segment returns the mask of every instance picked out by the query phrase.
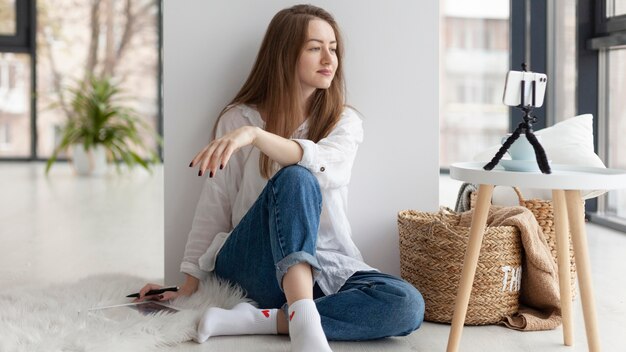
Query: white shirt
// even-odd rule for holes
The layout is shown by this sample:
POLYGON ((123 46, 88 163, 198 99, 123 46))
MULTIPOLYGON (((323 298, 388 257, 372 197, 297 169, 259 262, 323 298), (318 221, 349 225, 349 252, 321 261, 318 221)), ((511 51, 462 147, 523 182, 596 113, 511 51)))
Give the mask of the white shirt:
MULTIPOLYGON (((351 238, 351 228, 347 218, 347 207, 348 185, 355 156, 363 137, 362 121, 353 109, 345 109, 338 123, 328 136, 315 143, 305 138, 308 130, 308 119, 294 133, 292 140, 300 144, 303 150, 303 156, 298 164, 310 170, 319 182, 322 195, 322 209, 317 241, 316 256, 323 270, 317 278, 318 285, 326 295, 336 293, 351 275, 360 270, 376 270, 363 262, 361 254, 351 238)), ((209 272, 214 270, 217 255, 230 234, 254 203, 268 182, 260 175, 259 164, 260 150, 250 145, 235 152, 223 170, 218 170, 214 177, 206 179, 196 210, 181 266, 181 271, 203 280, 209 272)), ((265 124, 257 110, 247 105, 237 105, 226 112, 218 123, 216 134, 218 138, 235 129, 248 125, 264 128, 265 124)))

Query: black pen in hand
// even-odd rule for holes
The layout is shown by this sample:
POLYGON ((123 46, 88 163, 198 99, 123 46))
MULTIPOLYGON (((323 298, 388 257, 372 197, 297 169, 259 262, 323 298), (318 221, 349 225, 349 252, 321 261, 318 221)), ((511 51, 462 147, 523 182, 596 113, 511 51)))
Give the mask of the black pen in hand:
MULTIPOLYGON (((159 289, 150 290, 144 295, 147 296, 161 294, 165 292, 170 291, 177 292, 180 288, 176 286, 171 286, 173 287, 166 287, 159 289)), ((137 299, 140 295, 140 293, 135 293, 125 296, 128 297, 137 297, 137 299)))

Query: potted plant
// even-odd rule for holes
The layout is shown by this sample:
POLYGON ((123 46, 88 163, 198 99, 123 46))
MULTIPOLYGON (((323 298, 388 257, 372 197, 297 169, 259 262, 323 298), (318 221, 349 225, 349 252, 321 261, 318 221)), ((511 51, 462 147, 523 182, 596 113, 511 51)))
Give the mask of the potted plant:
MULTIPOLYGON (((151 134, 158 144, 162 145, 162 139, 151 128, 148 124, 139 117, 136 111, 121 104, 121 89, 108 78, 101 78, 91 77, 86 83, 70 90, 72 97, 70 110, 67 122, 62 129, 62 137, 60 143, 54 150, 46 166, 46 175, 60 152, 69 150, 72 157, 72 163, 78 174, 87 175, 100 175, 105 173, 107 169, 107 160, 119 161, 125 164, 130 168, 139 165, 151 172, 151 164, 160 162, 158 156, 151 148, 146 146, 140 135, 142 129, 151 134), (146 161, 138 153, 143 152, 150 157, 146 161)), ((120 172, 120 164, 116 162, 117 171, 120 172)))

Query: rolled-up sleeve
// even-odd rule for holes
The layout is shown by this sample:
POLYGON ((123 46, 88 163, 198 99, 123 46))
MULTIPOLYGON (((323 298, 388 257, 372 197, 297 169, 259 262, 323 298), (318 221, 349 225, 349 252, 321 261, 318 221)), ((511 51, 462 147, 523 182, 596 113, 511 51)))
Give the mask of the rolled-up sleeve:
POLYGON ((362 121, 354 110, 350 109, 346 109, 343 113, 340 120, 330 134, 316 143, 310 140, 304 139, 292 139, 302 147, 303 151, 303 157, 297 164, 309 169, 317 178, 321 188, 336 188, 345 186, 349 183, 351 175, 351 171, 359 144, 363 141, 363 134, 362 121))
POLYGON ((207 178, 197 205, 191 231, 189 233, 182 263, 180 269, 183 272, 202 280, 207 276, 207 272, 201 269, 199 265, 199 257, 202 256, 218 234, 224 232, 230 231, 231 227, 231 210, 227 195, 219 186, 215 181, 215 177, 211 179, 207 178))

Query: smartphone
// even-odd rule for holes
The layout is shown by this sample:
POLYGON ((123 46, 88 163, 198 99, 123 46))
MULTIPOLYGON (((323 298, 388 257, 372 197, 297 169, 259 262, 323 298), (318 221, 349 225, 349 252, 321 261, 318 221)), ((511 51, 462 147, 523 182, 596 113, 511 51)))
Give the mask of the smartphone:
POLYGON ((519 106, 522 104, 521 97, 521 82, 525 81, 524 92, 524 106, 541 107, 543 104, 547 82, 547 75, 541 73, 517 71, 510 71, 507 73, 503 99, 503 104, 510 106, 519 106), (533 105, 532 88, 532 82, 535 82, 535 100, 533 105))

